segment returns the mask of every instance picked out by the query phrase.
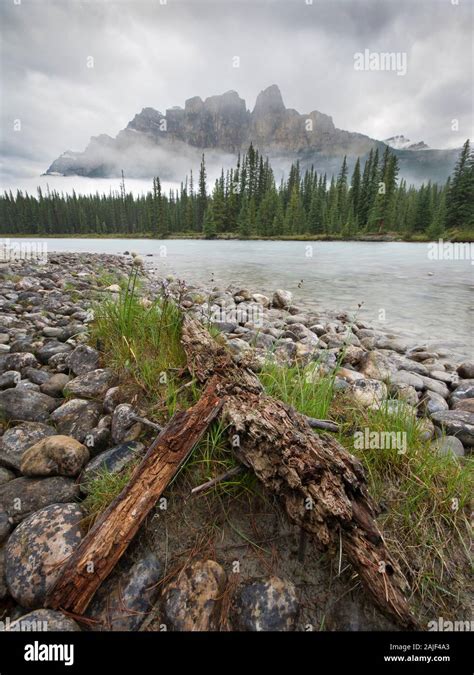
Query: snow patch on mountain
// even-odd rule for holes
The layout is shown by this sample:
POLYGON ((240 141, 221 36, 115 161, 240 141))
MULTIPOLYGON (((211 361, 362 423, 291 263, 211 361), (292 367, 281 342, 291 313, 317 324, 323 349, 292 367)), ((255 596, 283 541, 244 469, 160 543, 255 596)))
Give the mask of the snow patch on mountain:
POLYGON ((422 141, 414 143, 409 139, 402 134, 400 135, 396 135, 382 141, 394 149, 401 150, 421 150, 428 149, 429 146, 422 141))

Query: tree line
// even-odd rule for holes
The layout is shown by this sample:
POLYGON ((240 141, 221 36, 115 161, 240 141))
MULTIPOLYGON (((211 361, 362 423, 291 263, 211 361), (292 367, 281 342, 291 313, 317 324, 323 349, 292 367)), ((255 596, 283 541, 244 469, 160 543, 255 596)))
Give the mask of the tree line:
POLYGON ((203 154, 196 186, 191 172, 179 188, 164 195, 159 177, 153 178, 152 189, 145 195, 135 196, 126 190, 123 174, 119 191, 102 194, 77 195, 38 189, 37 194, 5 192, 0 198, 0 228, 3 233, 36 235, 145 234, 158 238, 182 234, 212 238, 219 236, 266 237, 328 236, 341 238, 374 233, 393 233, 408 238, 421 235, 436 238, 450 231, 467 232, 474 230, 474 155, 467 140, 463 147, 453 173, 444 185, 429 182, 416 187, 399 178, 398 160, 387 145, 381 154, 378 148, 372 149, 363 164, 358 158, 350 177, 345 156, 338 174, 330 178, 315 171, 313 167, 302 172, 298 161, 292 164, 288 176, 277 185, 270 163, 251 144, 246 154, 239 158, 235 167, 221 173, 209 193, 207 183, 205 158, 203 154))

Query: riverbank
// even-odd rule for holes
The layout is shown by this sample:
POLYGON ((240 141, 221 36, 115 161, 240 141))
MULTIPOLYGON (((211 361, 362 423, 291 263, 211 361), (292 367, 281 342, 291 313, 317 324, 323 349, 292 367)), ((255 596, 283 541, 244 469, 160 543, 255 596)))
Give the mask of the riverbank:
MULTIPOLYGON (((157 236, 150 232, 142 232, 124 233, 118 232, 105 234, 101 233, 74 234, 57 232, 58 233, 14 233, 1 234, 2 238, 21 239, 32 237, 51 238, 63 237, 73 239, 151 239, 157 241, 171 239, 196 240, 214 240, 227 241, 231 240, 246 241, 308 241, 349 242, 353 241, 360 242, 380 242, 384 243, 391 242, 426 243, 433 242, 432 238, 422 234, 407 237, 394 233, 376 234, 378 233, 348 237, 320 234, 306 234, 290 236, 267 237, 257 236, 240 237, 237 233, 222 233, 209 238, 200 233, 184 232, 163 233, 157 236)), ((439 236, 446 242, 461 243, 469 243, 474 242, 474 232, 458 232, 445 233, 439 236)))
MULTIPOLYGON (((165 425, 175 410, 186 409, 199 395, 180 346, 180 317, 184 313, 200 321, 233 355, 234 361, 257 373, 268 394, 291 405, 309 417, 330 419, 335 426, 334 438, 361 459, 368 473, 370 490, 381 512, 379 524, 408 581, 410 601, 421 624, 427 627, 430 617, 465 617, 468 605, 464 538, 470 510, 470 455, 474 442, 474 364, 406 342, 349 314, 299 307, 290 292, 282 289, 266 294, 242 286, 190 285, 172 277, 164 278, 158 269, 131 255, 50 254, 46 266, 23 262, 0 266, 0 349, 2 433, 0 444, 2 527, 4 565, 3 612, 14 618, 44 605, 44 592, 54 581, 66 547, 76 546, 87 527, 126 484, 155 433, 145 420, 165 425), (26 539, 35 562, 23 551, 26 539), (54 529, 54 544, 44 547, 54 529)), ((302 544, 301 533, 248 470, 190 498, 191 490, 239 466, 224 424, 219 423, 196 449, 187 464, 147 522, 121 568, 113 574, 86 614, 105 630, 111 624, 135 631, 145 622, 151 630, 164 624, 171 630, 198 629, 253 629, 256 607, 281 630, 327 630, 385 629, 392 625, 374 609, 359 582, 353 590, 352 569, 319 552, 313 539, 302 544)), ((48 610, 48 619, 64 626, 73 620, 48 610)))
POLYGON ((76 253, 98 253, 122 255, 127 251, 142 255, 149 265, 157 268, 162 276, 172 275, 205 286, 212 284, 225 287, 243 279, 248 286, 271 296, 277 279, 280 286, 291 291, 300 306, 320 310, 331 308, 353 314, 360 304, 359 318, 382 330, 398 332, 412 342, 425 341, 433 350, 446 349, 464 358, 470 358, 472 350, 472 322, 468 311, 473 268, 469 261, 474 249, 463 250, 469 245, 434 244, 343 242, 276 242, 207 240, 97 239, 33 239, 11 242, 17 255, 25 259, 46 259, 49 251, 76 253))

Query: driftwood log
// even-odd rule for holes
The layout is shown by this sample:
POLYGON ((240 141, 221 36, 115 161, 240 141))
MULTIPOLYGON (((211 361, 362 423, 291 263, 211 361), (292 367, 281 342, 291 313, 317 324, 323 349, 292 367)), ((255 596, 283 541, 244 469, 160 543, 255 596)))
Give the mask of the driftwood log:
POLYGON ((183 322, 182 340, 190 371, 200 382, 217 381, 217 392, 224 400, 221 415, 230 428, 234 448, 239 458, 246 466, 251 467, 265 486, 281 500, 290 519, 314 536, 322 547, 331 547, 341 543, 343 550, 359 575, 376 605, 402 628, 416 628, 417 624, 411 613, 404 595, 408 585, 396 561, 390 556, 375 520, 376 508, 367 491, 365 474, 361 463, 330 435, 317 435, 311 428, 307 418, 289 406, 264 394, 258 378, 250 371, 236 364, 225 347, 216 342, 202 326, 186 315, 183 322))
POLYGON ((55 584, 49 593, 46 605, 52 608, 60 608, 76 615, 82 615, 87 608, 96 590, 110 573, 125 551, 144 519, 201 437, 218 414, 222 401, 216 394, 217 379, 208 383, 199 401, 185 412, 177 412, 151 445, 142 461, 133 474, 130 481, 117 498, 111 503, 65 563, 55 584))

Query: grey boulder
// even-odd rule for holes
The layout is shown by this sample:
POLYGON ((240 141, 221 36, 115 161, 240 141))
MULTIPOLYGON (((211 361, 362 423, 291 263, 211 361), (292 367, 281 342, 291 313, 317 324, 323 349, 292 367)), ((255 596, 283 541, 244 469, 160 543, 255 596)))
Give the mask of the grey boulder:
POLYGON ((459 384, 454 390, 451 395, 451 402, 454 404, 462 400, 467 399, 474 398, 474 379, 466 379, 459 384))
POLYGON ((449 435, 455 436, 462 442, 464 446, 474 447, 474 413, 457 409, 459 410, 448 410, 432 414, 432 420, 444 428, 449 435))
POLYGON ((47 364, 53 356, 70 352, 72 349, 71 345, 57 341, 53 340, 47 342, 42 346, 36 350, 36 355, 39 361, 44 364, 47 364))
POLYGON ((71 352, 68 360, 70 368, 74 375, 79 376, 91 371, 98 369, 99 363, 99 352, 88 345, 80 345, 71 352))
POLYGON ((440 456, 444 456, 448 455, 457 457, 464 456, 464 448, 462 443, 457 437, 453 436, 446 436, 435 440, 431 444, 432 449, 440 456))
POLYGON ((64 388, 70 379, 69 376, 63 373, 56 373, 49 378, 45 383, 41 384, 40 388, 41 392, 49 396, 54 397, 61 397, 63 393, 64 388))
POLYGON ((43 438, 54 435, 56 433, 53 427, 47 425, 42 423, 29 422, 25 422, 7 430, 0 440, 0 464, 7 467, 19 470, 23 453, 30 447, 43 438))
POLYGON ((51 397, 39 392, 27 389, 20 389, 14 388, 0 392, 0 417, 13 421, 22 421, 43 422, 47 421, 51 413, 58 405, 58 401, 51 397))
POLYGON ((88 434, 97 424, 100 418, 102 410, 102 406, 97 402, 89 401, 82 399, 71 399, 55 410, 51 416, 51 420, 56 426, 58 432, 63 435, 72 436, 80 442, 84 442, 88 434))
POLYGON ((99 369, 87 372, 69 381, 64 390, 65 395, 71 395, 89 399, 102 397, 106 394, 107 390, 115 384, 116 380, 116 374, 110 369, 106 368, 104 369, 99 369))
POLYGON ((117 406, 114 411, 112 416, 111 429, 112 441, 117 444, 127 441, 137 440, 142 430, 142 425, 135 420, 135 410, 130 404, 122 403, 117 406))
POLYGON ((6 582, 11 595, 21 606, 34 609, 43 606, 48 592, 54 584, 61 571, 61 567, 81 541, 82 535, 80 523, 84 514, 77 504, 67 504, 53 504, 34 513, 20 524, 13 533, 7 543, 5 559, 5 572, 6 582))
POLYGON ((0 486, 0 503, 7 513, 11 521, 16 524, 20 522, 34 512, 50 504, 70 502, 76 499, 79 495, 79 486, 71 479, 64 477, 33 478, 25 477, 20 477, 0 486))
POLYGON ((459 376, 463 378, 470 379, 474 378, 474 360, 469 360, 471 361, 466 361, 460 364, 457 369, 459 376))
POLYGON ((141 443, 132 441, 119 445, 97 455, 86 465, 81 475, 81 487, 83 491, 87 492, 87 484, 92 480, 105 471, 114 474, 118 473, 138 458, 143 453, 145 446, 141 443))

